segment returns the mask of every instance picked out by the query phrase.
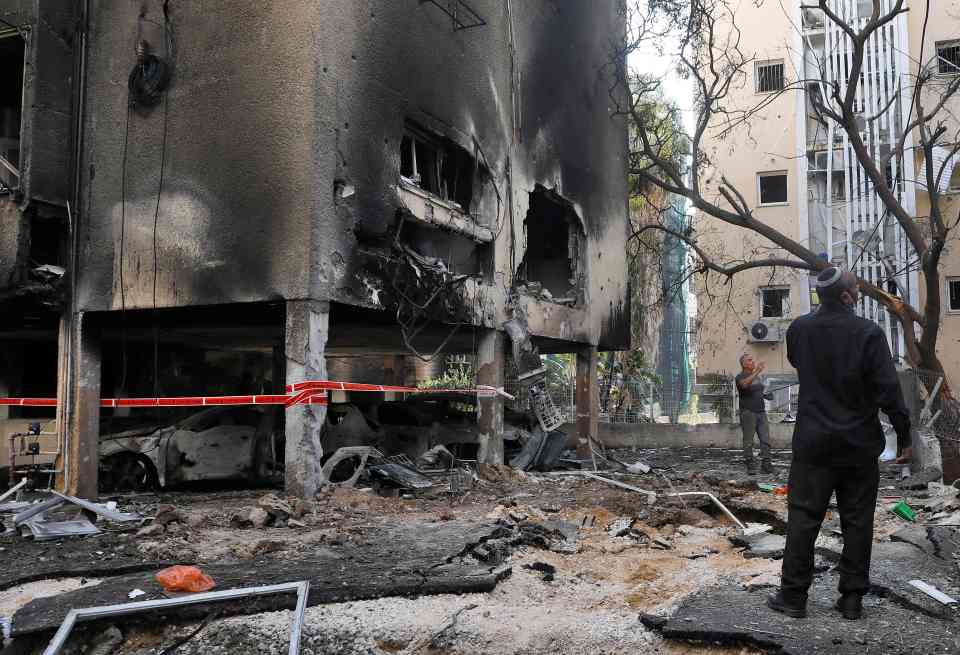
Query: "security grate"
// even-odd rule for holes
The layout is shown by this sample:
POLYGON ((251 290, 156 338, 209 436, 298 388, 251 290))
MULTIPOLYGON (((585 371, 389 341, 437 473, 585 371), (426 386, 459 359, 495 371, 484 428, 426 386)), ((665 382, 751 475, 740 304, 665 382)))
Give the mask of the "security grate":
POLYGON ((530 393, 532 408, 544 432, 549 433, 559 428, 563 423, 563 416, 544 387, 543 383, 534 385, 529 389, 530 393))
POLYGON ((955 41, 939 42, 936 44, 938 63, 938 73, 946 75, 955 75, 960 73, 960 41, 954 40, 955 41))
POLYGON ((766 93, 778 91, 783 89, 785 85, 784 78, 784 65, 782 61, 780 62, 775 62, 757 63, 755 68, 756 86, 757 93, 766 93))

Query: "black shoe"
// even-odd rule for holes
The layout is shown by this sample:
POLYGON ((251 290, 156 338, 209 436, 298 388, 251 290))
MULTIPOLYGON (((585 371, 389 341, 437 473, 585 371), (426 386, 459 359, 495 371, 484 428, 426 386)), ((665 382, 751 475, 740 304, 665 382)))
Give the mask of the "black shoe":
POLYGON ((749 460, 746 465, 747 474, 751 476, 757 475, 757 467, 755 463, 749 460))
POLYGON ((804 618, 807 616, 806 603, 799 604, 788 602, 783 596, 782 591, 778 591, 775 595, 768 597, 766 603, 769 608, 793 618, 804 618))
POLYGON ((767 474, 771 474, 775 473, 775 469, 769 461, 764 461, 761 466, 762 473, 767 474))
POLYGON ((857 620, 861 618, 863 613, 862 602, 862 594, 854 592, 844 594, 838 599, 835 606, 838 611, 840 611, 844 618, 850 620, 857 620))

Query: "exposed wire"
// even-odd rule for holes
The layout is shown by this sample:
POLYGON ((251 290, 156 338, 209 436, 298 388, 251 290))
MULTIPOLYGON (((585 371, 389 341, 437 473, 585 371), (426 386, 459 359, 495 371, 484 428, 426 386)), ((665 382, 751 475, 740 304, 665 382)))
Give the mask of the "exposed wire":
POLYGON ((125 248, 126 171, 128 148, 130 115, 132 108, 128 92, 126 106, 124 132, 122 146, 121 169, 121 203, 120 238, 118 259, 121 308, 121 375, 119 388, 122 394, 125 390, 127 371, 127 339, 125 321, 125 314, 126 310, 124 270, 125 248))
MULTIPOLYGON (((162 92, 163 116, 159 177, 153 221, 152 239, 153 253, 153 269, 152 306, 155 313, 157 309, 157 292, 159 267, 158 244, 158 228, 159 214, 164 181, 166 144, 168 131, 169 102, 167 88, 165 85, 162 92)), ((167 59, 172 62, 174 54, 174 38, 173 29, 169 16, 169 0, 165 0, 163 4, 164 21, 163 25, 165 46, 167 59)), ((154 395, 159 397, 159 331, 155 326, 154 333, 153 353, 154 365, 154 395)))

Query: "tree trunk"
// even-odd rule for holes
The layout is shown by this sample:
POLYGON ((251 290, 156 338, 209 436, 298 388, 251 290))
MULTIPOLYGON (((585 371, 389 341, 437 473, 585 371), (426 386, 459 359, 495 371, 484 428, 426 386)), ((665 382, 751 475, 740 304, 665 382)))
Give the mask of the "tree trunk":
MULTIPOLYGON (((954 396, 943 366, 936 352, 936 338, 914 340, 915 360, 911 362, 919 373, 918 377, 928 395, 933 392, 939 379, 943 379, 937 391, 937 396, 931 406, 931 413, 941 412, 933 426, 940 444, 944 482, 949 484, 960 478, 960 441, 956 435, 960 435, 960 403, 954 396)), ((905 317, 900 314, 896 314, 906 333, 905 317)), ((910 325, 912 333, 913 323, 911 319, 910 325)), ((915 424, 914 428, 924 427, 915 424)))

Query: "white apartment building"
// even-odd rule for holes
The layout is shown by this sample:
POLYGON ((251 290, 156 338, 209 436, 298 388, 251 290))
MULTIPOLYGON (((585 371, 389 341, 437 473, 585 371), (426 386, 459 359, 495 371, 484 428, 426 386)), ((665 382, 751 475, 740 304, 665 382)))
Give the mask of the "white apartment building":
MULTIPOLYGON (((924 300, 914 255, 899 226, 885 209, 859 165, 844 129, 816 117, 811 100, 833 82, 845 83, 844 51, 848 43, 845 35, 817 9, 801 8, 801 0, 740 4, 734 20, 741 31, 740 50, 753 60, 751 73, 727 104, 747 108, 770 100, 752 120, 721 140, 712 131, 706 148, 713 160, 714 179, 707 179, 707 194, 713 196, 721 173, 745 196, 756 217, 861 276, 920 306, 924 300), (780 93, 794 84, 799 90, 780 93)), ((804 271, 759 269, 737 275, 729 286, 717 280, 698 289, 700 317, 698 374, 738 371, 737 355, 746 351, 767 362, 769 372, 789 379, 793 372, 786 357, 784 338, 789 321, 807 312, 818 302, 810 279, 804 271)), ((912 81, 921 60, 936 67, 945 81, 960 73, 960 0, 934 0, 922 45, 925 2, 907 0, 910 9, 871 37, 856 103, 867 116, 880 116, 865 140, 875 157, 883 156, 901 136, 911 108, 912 81), (897 97, 896 89, 909 89, 897 97)), ((948 246, 941 269, 945 276, 940 356, 949 376, 960 373, 960 249, 948 246)), ((697 232, 710 251, 726 261, 755 259, 773 253, 762 237, 701 214, 697 218, 697 232)), ((886 173, 909 212, 922 222, 929 212, 920 156, 905 156, 901 164, 895 156, 886 173)), ((905 350, 899 326, 876 301, 863 297, 856 311, 883 327, 895 356, 902 360, 905 350)), ((861 22, 872 13, 873 0, 832 0, 835 12, 861 22)), ((960 166, 943 186, 945 216, 956 218, 960 209, 960 166)), ((950 102, 944 115, 960 129, 960 103, 950 102)), ((913 135, 906 135, 906 153, 915 153, 913 135)), ((886 12, 894 0, 882 0, 886 12)))

